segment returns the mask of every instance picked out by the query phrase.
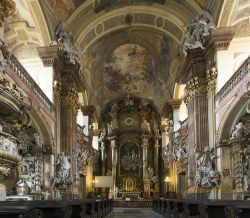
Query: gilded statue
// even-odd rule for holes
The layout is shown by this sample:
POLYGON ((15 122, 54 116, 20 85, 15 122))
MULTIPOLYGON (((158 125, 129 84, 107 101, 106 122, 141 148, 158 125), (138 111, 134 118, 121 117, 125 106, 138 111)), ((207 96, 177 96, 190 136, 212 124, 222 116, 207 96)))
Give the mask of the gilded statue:
POLYGON ((4 18, 7 17, 8 17, 14 14, 16 9, 16 6, 14 1, 12 0, 1 0, 0 7, 0 27, 1 27, 4 21, 4 18))

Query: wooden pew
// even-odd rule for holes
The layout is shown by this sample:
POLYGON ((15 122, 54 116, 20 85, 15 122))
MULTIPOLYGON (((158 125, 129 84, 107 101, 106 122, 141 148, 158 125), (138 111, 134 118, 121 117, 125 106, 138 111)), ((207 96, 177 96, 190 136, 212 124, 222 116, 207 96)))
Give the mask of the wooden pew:
POLYGON ((95 200, 91 199, 88 199, 83 201, 87 202, 86 203, 86 212, 85 210, 86 217, 92 218, 96 218, 97 216, 97 215, 95 207, 95 200))
POLYGON ((221 218, 226 218, 229 216, 224 212, 226 211, 225 209, 228 205, 229 207, 232 205, 246 205, 244 206, 250 205, 250 201, 238 200, 212 200, 210 201, 205 201, 199 204, 199 207, 202 218, 213 217, 217 216, 221 218))
POLYGON ((250 216, 250 202, 247 203, 249 204, 244 203, 240 205, 241 204, 229 205, 225 207, 225 214, 227 218, 249 218, 250 216))
POLYGON ((179 200, 177 200, 176 203, 176 212, 175 217, 179 218, 180 217, 184 217, 184 207, 183 203, 184 205, 183 201, 179 200))
POLYGON ((73 201, 69 201, 68 204, 70 204, 72 208, 71 218, 85 218, 86 216, 86 202, 83 201, 85 200, 71 200, 73 201))
MULTIPOLYGON (((41 210, 37 209, 33 208, 35 207, 25 206, 7 206, 1 205, 0 208, 0 217, 5 218, 43 218, 43 214, 41 210)), ((44 218, 46 218, 45 216, 44 218)))
POLYGON ((186 201, 182 202, 185 204, 183 204, 184 208, 184 214, 183 214, 185 218, 200 218, 201 216, 199 208, 199 203, 198 201, 194 201, 188 200, 190 201, 186 201))
POLYGON ((44 218, 71 218, 72 209, 71 205, 67 202, 67 203, 60 201, 16 201, 9 201, 3 202, 4 201, 0 202, 0 208, 3 206, 27 206, 35 208, 42 210, 44 218))

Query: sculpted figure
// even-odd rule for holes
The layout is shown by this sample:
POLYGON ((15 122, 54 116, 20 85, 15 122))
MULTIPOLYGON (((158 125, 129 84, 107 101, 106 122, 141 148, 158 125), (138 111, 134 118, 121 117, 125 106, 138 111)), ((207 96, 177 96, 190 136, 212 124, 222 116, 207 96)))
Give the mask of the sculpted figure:
POLYGON ((150 125, 149 122, 148 122, 144 119, 141 125, 142 130, 145 131, 146 131, 150 133, 151 131, 150 125))
POLYGON ((234 139, 238 137, 243 131, 245 128, 245 127, 242 122, 239 122, 239 123, 235 125, 235 127, 234 131, 233 131, 230 139, 234 139))
POLYGON ((69 172, 71 165, 69 161, 68 155, 67 157, 64 153, 63 151, 60 155, 58 155, 56 163, 57 167, 57 169, 58 177, 65 178, 67 178, 69 176, 69 172))
POLYGON ((152 179, 154 175, 154 171, 152 167, 149 166, 148 169, 148 179, 152 179))
POLYGON ((188 29, 186 33, 185 33, 183 45, 183 53, 186 57, 187 53, 187 50, 192 49, 198 48, 205 49, 204 44, 205 41, 211 30, 215 29, 215 25, 214 20, 210 13, 206 11, 203 11, 199 19, 198 17, 194 22, 189 25, 188 24, 188 29))

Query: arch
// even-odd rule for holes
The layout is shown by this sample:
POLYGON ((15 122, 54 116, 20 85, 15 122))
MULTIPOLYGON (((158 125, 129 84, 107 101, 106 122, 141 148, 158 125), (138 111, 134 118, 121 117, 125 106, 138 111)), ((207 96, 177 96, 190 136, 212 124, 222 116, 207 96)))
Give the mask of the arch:
POLYGON ((51 131, 51 127, 48 123, 46 118, 43 114, 42 112, 38 113, 39 110, 33 108, 28 112, 32 120, 32 121, 40 134, 43 140, 45 146, 49 146, 53 152, 53 147, 54 143, 53 136, 51 131))
POLYGON ((248 85, 249 81, 249 78, 238 90, 237 94, 238 93, 239 95, 234 98, 228 107, 225 113, 224 114, 217 131, 218 131, 218 142, 220 142, 224 140, 229 138, 233 128, 240 118, 246 111, 246 107, 250 101, 249 99, 250 91, 250 90, 244 91, 242 93, 242 87, 244 87, 243 90, 248 85))
MULTIPOLYGON (((72 31, 76 38, 76 41, 84 52, 88 47, 99 39, 106 36, 112 32, 126 28, 127 28, 127 24, 125 22, 125 17, 129 12, 127 7, 123 7, 106 12, 102 12, 95 14, 93 10, 89 5, 90 1, 87 2, 81 5, 78 10, 76 10, 68 20, 65 25, 66 29, 72 31)), ((163 32, 180 45, 182 39, 185 27, 194 18, 194 14, 198 14, 202 11, 197 7, 194 7, 191 3, 189 8, 174 2, 169 5, 151 5, 153 6, 137 5, 133 6, 133 14, 135 19, 132 23, 133 27, 144 27, 163 32), (176 13, 177 10, 171 10, 171 7, 176 7, 183 13, 176 13)))

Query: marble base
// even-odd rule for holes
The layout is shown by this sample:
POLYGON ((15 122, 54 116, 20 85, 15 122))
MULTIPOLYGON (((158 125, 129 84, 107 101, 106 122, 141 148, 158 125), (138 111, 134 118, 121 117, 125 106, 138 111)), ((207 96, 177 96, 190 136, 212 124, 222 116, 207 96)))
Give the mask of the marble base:
POLYGON ((6 201, 6 187, 4 185, 0 184, 0 201, 6 201))
POLYGON ((192 187, 189 187, 187 191, 187 199, 194 200, 208 200, 209 198, 209 192, 203 188, 201 187, 196 186, 192 187))

